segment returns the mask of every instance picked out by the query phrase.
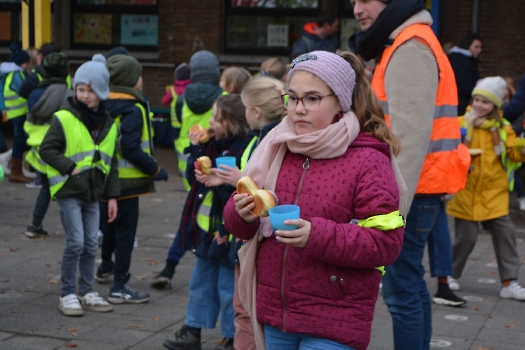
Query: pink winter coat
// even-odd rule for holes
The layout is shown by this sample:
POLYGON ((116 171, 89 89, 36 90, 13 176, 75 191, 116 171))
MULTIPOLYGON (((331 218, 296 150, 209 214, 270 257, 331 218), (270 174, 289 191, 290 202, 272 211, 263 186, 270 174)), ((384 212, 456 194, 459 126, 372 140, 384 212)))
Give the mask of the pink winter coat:
MULTIPOLYGON (((390 213, 399 209, 399 193, 390 161, 389 146, 364 133, 360 133, 344 155, 334 159, 311 160, 300 194, 298 205, 301 209, 301 218, 311 222, 312 228, 306 248, 298 248, 279 243, 273 238, 264 239, 259 247, 257 261, 257 316, 260 323, 270 325, 286 332, 307 334, 317 337, 330 339, 358 349, 366 349, 370 340, 371 327, 381 274, 375 267, 392 264, 401 252, 404 228, 384 232, 348 223, 353 219, 364 219, 375 215, 390 213)), ((283 161, 275 189, 280 204, 294 203, 306 156, 288 152, 283 161)), ((238 238, 251 239, 259 228, 259 221, 250 225, 243 221, 236 211, 232 195, 224 210, 224 219, 227 230, 238 238)))

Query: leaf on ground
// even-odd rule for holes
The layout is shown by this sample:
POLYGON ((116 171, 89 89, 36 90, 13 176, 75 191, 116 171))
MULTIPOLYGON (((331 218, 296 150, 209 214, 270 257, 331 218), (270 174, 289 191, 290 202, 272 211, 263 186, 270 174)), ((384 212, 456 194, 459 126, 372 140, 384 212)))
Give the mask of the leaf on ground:
POLYGON ((4 256, 0 255, 0 259, 4 258, 2 257, 4 256))
POLYGON ((141 260, 146 262, 153 261, 155 260, 151 258, 141 258, 141 260))
POLYGON ((30 289, 34 289, 37 287, 35 286, 28 286, 25 288, 30 289))
POLYGON ((9 279, 5 279, 1 280, 1 282, 5 283, 9 282, 9 279))
POLYGON ((45 264, 46 267, 50 267, 52 265, 50 264, 45 264))
POLYGON ((12 252, 16 252, 20 249, 16 248, 10 248, 10 251, 12 252))
POLYGON ((136 279, 141 280, 145 280, 148 279, 144 276, 135 276, 136 279))
POLYGON ((69 332, 74 332, 79 330, 79 328, 75 327, 71 327, 67 329, 69 332))
POLYGON ((484 314, 486 315, 483 315, 483 318, 486 319, 490 319, 493 317, 489 315, 484 314))
POLYGON ((158 317, 154 317, 153 320, 156 322, 160 322, 161 320, 162 319, 158 317))
POLYGON ((216 339, 215 341, 214 339, 214 344, 220 345, 223 341, 223 339, 216 339))
POLYGON ((144 328, 144 325, 136 324, 128 324, 129 327, 136 328, 144 328))
POLYGON ((188 302, 188 298, 182 297, 181 297, 178 299, 184 302, 188 302))
POLYGON ((154 266, 160 264, 156 261, 150 261, 149 264, 150 266, 154 266))
POLYGON ((57 284, 57 286, 60 282, 59 281, 55 279, 52 279, 48 281, 50 282, 48 283, 53 284, 57 284))
POLYGON ((65 347, 74 348, 78 346, 77 344, 71 343, 67 343, 66 342, 65 347))
POLYGON ((31 290, 29 289, 24 288, 20 290, 23 292, 27 292, 31 290))
POLYGON ((55 274, 48 274, 45 276, 53 278, 55 277, 55 274))
POLYGON ((165 218, 163 219, 164 223, 169 223, 169 219, 165 218))
POLYGON ((46 237, 44 236, 40 236, 39 239, 40 240, 42 241, 46 239, 46 237))
POLYGON ((505 327, 507 328, 511 328, 511 329, 516 327, 516 324, 506 324, 505 327))
POLYGON ((495 263, 497 263, 497 261, 498 260, 494 259, 490 262, 495 263))
POLYGON ((11 313, 14 314, 19 314, 19 310, 12 310, 11 313))
POLYGON ((54 234, 57 235, 63 235, 63 232, 59 231, 55 231, 54 234))
POLYGON ((485 347, 478 347, 477 350, 493 350, 491 348, 485 347))
POLYGON ((481 308, 477 306, 471 306, 470 309, 477 311, 481 310, 481 308))
POLYGON ((10 225, 6 226, 10 229, 12 229, 16 227, 13 225, 10 225))
POLYGON ((489 273, 490 275, 494 275, 498 272, 494 271, 490 271, 489 273))

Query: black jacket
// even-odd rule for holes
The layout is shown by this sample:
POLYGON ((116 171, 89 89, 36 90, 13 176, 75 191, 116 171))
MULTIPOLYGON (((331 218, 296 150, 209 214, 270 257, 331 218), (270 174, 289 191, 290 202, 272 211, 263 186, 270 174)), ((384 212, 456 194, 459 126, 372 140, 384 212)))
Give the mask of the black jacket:
POLYGON ((472 97, 472 92, 477 82, 481 78, 477 68, 477 62, 474 57, 465 55, 459 52, 451 52, 448 57, 455 75, 458 92, 458 115, 461 116, 465 114, 466 107, 468 106, 472 97))
MULTIPOLYGON (((152 156, 142 151, 141 142, 143 126, 143 120, 142 111, 134 104, 141 103, 144 107, 147 113, 149 113, 149 108, 146 103, 140 101, 134 98, 117 98, 113 99, 110 93, 110 99, 104 101, 106 107, 113 118, 120 116, 121 120, 118 133, 117 146, 120 150, 123 157, 150 177, 144 178, 120 179, 121 193, 120 198, 127 198, 149 193, 154 192, 155 190, 153 178, 159 170, 159 166, 153 156, 153 147, 151 147, 152 156)), ((150 140, 151 138, 151 128, 150 130, 150 140)))
MULTIPOLYGON (((54 118, 48 131, 45 136, 40 148, 40 155, 44 162, 57 170, 63 175, 70 175, 62 189, 57 193, 56 197, 61 198, 72 197, 82 199, 88 201, 94 201, 99 200, 103 196, 106 198, 117 198, 120 194, 120 188, 118 174, 118 161, 115 153, 112 159, 110 172, 107 177, 99 170, 95 168, 90 171, 84 171, 76 175, 71 175, 75 165, 75 162, 64 156, 67 141, 61 123, 55 118, 54 118)), ((105 119, 97 138, 96 143, 100 142, 108 133, 114 121, 109 115, 105 119)), ((67 99, 60 109, 69 111, 80 119, 79 113, 71 104, 67 99)), ((94 161, 100 160, 100 155, 96 153, 94 161)))

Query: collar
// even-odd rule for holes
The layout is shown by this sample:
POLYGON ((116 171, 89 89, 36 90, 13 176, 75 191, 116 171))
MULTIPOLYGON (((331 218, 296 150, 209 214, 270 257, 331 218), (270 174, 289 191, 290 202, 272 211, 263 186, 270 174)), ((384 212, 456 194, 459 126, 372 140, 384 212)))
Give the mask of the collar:
POLYGON ((415 24, 423 24, 432 25, 433 21, 433 20, 430 14, 427 10, 421 10, 421 11, 415 14, 409 18, 401 25, 397 28, 390 34, 389 39, 394 39, 405 29, 409 26, 415 24))

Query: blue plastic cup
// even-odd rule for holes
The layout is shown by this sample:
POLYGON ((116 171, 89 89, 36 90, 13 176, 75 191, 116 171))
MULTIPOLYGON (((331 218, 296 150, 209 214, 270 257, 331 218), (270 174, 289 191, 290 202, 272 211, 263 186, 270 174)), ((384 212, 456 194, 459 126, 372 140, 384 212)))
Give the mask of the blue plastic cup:
POLYGON ((284 222, 286 220, 300 219, 300 207, 296 205, 280 205, 269 209, 270 222, 274 230, 294 230, 299 227, 295 225, 285 225, 284 222))
POLYGON ((231 156, 225 156, 221 157, 215 158, 216 168, 222 168, 219 166, 224 165, 228 166, 234 168, 235 168, 236 164, 236 158, 231 156))

